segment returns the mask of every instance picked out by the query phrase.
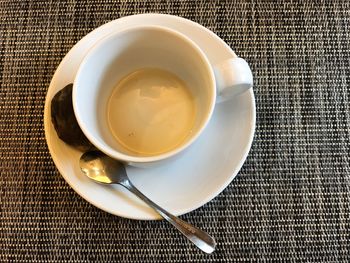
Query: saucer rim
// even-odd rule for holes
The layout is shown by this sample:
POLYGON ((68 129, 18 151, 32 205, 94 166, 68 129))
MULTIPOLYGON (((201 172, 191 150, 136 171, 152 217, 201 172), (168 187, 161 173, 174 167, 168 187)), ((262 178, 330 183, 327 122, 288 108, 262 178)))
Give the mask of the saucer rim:
MULTIPOLYGON (((191 24, 209 34, 222 44, 224 44, 227 50, 231 52, 232 56, 237 57, 234 51, 218 36, 213 32, 201 25, 193 21, 181 17, 164 14, 157 14, 150 13, 146 14, 140 14, 122 17, 111 21, 97 28, 90 32, 82 38, 69 50, 56 69, 49 86, 45 100, 44 117, 45 138, 47 143, 50 154, 55 164, 61 175, 74 191, 82 197, 86 201, 98 208, 111 214, 126 218, 137 220, 154 220, 161 219, 158 217, 141 217, 131 216, 124 212, 120 213, 114 211, 110 211, 98 202, 91 199, 86 198, 86 195, 81 192, 78 187, 68 180, 66 179, 65 172, 62 171, 61 165, 58 165, 60 158, 54 154, 49 138, 49 132, 48 125, 50 125, 50 116, 48 116, 49 100, 49 90, 52 85, 56 75, 60 68, 66 61, 75 47, 80 42, 84 40, 82 39, 88 38, 91 33, 96 30, 100 30, 102 31, 111 24, 113 24, 116 20, 131 19, 134 17, 150 16, 167 17, 175 20, 191 24)), ((210 201, 219 195, 232 181, 235 178, 242 167, 248 155, 251 148, 255 133, 256 125, 256 103, 253 88, 249 92, 250 106, 252 113, 252 118, 249 125, 250 131, 244 152, 242 150, 240 160, 231 174, 231 176, 228 176, 223 184, 214 191, 210 192, 207 197, 189 208, 181 211, 181 213, 174 213, 177 215, 182 215, 197 209, 210 201)), ((186 36, 188 34, 178 31, 186 36)), ((95 42, 99 40, 98 38, 95 42)))

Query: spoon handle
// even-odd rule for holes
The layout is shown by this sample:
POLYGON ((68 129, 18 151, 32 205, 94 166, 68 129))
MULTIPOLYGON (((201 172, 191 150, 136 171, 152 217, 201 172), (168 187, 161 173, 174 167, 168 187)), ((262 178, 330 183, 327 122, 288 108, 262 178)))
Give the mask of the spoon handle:
POLYGON ((133 193, 155 210, 165 219, 175 227, 201 250, 209 254, 215 250, 216 243, 214 239, 209 235, 205 232, 184 221, 168 212, 156 204, 141 192, 128 180, 124 180, 121 184, 122 185, 133 193))

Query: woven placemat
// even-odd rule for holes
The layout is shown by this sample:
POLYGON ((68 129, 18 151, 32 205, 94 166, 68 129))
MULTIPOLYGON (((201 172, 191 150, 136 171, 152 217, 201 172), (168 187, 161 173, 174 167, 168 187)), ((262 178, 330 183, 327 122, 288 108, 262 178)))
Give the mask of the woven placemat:
POLYGON ((125 0, 67 1, 4 1, 0 2, 0 174, 0 262, 7 262, 261 262, 350 262, 350 167, 349 163, 350 129, 350 5, 348 1, 218 1, 129 1, 125 0), (149 222, 129 220, 110 215, 94 207, 78 196, 60 176, 49 154, 44 136, 43 117, 45 95, 54 72, 64 56, 75 43, 91 30, 111 20, 128 15, 147 12, 155 12, 173 14, 193 20, 214 31, 250 63, 254 73, 257 110, 257 126, 255 140, 249 156, 240 173, 227 189, 207 205, 182 217, 216 237, 218 244, 217 251, 212 256, 201 253, 163 221, 149 222))

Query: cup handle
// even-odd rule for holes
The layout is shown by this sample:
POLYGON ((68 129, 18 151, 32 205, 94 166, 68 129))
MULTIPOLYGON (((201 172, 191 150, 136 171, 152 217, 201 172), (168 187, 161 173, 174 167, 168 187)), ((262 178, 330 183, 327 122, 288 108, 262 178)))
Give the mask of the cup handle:
POLYGON ((237 57, 232 57, 218 64, 213 67, 216 81, 217 91, 217 101, 221 102, 238 95, 252 88, 253 84, 253 78, 251 70, 248 64, 244 59, 237 57))

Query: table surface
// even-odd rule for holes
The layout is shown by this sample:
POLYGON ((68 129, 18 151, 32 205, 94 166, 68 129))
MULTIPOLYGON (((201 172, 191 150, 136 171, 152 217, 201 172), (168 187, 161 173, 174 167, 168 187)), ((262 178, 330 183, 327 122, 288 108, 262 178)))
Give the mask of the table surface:
POLYGON ((210 262, 286 261, 299 262, 350 262, 350 171, 349 156, 350 148, 350 65, 350 5, 348 1, 167 1, 163 0, 149 1, 108 0, 84 1, 10 1, 0 0, 0 174, 0 262, 17 262, 210 262), (248 158, 239 174, 226 190, 206 205, 181 217, 204 229, 216 237, 218 244, 216 253, 209 255, 199 252, 164 221, 137 221, 116 217, 94 207, 77 195, 59 174, 49 154, 44 135, 43 122, 44 100, 52 76, 63 57, 76 42, 93 29, 109 21, 128 15, 149 12, 173 14, 198 22, 216 33, 250 63, 254 75, 257 110, 257 123, 255 139, 248 158))

